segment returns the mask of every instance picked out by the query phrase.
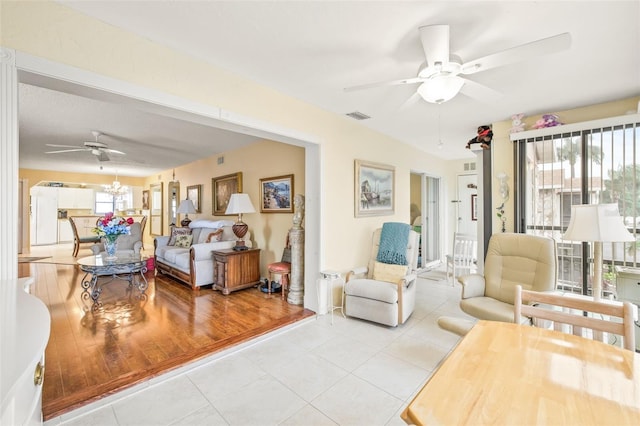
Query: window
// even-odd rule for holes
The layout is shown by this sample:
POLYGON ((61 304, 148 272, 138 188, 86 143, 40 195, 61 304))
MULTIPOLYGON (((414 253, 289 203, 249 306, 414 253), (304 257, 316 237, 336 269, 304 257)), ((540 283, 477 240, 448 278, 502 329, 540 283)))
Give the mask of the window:
MULTIPOLYGON (((517 231, 552 237, 558 242, 559 270, 559 286, 566 290, 586 294, 590 293, 593 263, 593 244, 565 241, 562 237, 571 219, 571 205, 582 204, 616 203, 629 231, 640 240, 640 146, 640 121, 636 115, 545 129, 527 133, 541 135, 516 140, 516 173, 518 177, 518 187, 516 205, 517 231)), ((640 245, 636 243, 604 243, 603 248, 604 295, 615 294, 615 265, 640 266, 640 245)))
POLYGON ((115 202, 114 198, 111 194, 104 192, 96 192, 95 197, 95 213, 101 215, 106 213, 115 211, 115 202))

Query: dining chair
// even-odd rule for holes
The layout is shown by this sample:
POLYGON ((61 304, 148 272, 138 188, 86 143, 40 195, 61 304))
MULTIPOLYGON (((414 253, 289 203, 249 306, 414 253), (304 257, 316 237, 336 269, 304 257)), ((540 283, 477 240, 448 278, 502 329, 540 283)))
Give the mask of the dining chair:
POLYGON ((451 284, 454 285, 458 276, 462 274, 469 274, 474 272, 476 259, 477 245, 477 238, 470 234, 458 233, 454 233, 454 240, 452 254, 446 255, 446 270, 447 278, 451 277, 451 284))
POLYGON ((145 214, 140 221, 141 229, 141 235, 142 247, 140 248, 144 249, 144 234, 147 221, 148 218, 145 214))
POLYGON ((96 235, 85 237, 80 237, 76 224, 73 217, 69 216, 68 219, 70 223, 73 234, 73 244, 74 244, 72 257, 76 257, 78 255, 80 244, 94 244, 100 242, 100 236, 96 235))
POLYGON ((611 333, 622 337, 625 349, 635 351, 634 305, 629 302, 611 301, 606 300, 596 301, 581 295, 566 295, 525 290, 518 284, 515 291, 514 314, 514 322, 520 322, 522 316, 530 318, 533 325, 548 328, 552 326, 555 331, 570 332, 575 335, 585 337, 590 337, 595 340, 604 341, 605 337, 604 333, 611 333))

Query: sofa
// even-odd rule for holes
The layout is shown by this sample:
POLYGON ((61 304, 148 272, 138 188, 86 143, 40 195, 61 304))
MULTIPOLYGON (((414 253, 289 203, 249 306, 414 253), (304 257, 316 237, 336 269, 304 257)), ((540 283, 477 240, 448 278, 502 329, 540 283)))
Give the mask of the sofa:
MULTIPOLYGON (((229 249, 235 246, 237 238, 234 234, 232 229, 233 221, 194 220, 185 228, 173 227, 171 236, 159 236, 154 239, 154 257, 156 274, 165 274, 190 286, 194 291, 202 286, 214 284, 214 265, 212 252, 218 250, 229 249)), ((251 236, 249 232, 244 238, 246 246, 251 247, 251 236)))

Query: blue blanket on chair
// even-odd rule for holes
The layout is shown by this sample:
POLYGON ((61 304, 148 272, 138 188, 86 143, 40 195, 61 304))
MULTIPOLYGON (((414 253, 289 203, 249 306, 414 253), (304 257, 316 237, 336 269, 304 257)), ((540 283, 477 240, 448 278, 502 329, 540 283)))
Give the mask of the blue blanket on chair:
POLYGON ((410 225, 396 222, 388 222, 383 224, 380 239, 379 249, 376 260, 383 263, 390 264, 407 265, 408 262, 406 257, 407 245, 410 229, 410 225))

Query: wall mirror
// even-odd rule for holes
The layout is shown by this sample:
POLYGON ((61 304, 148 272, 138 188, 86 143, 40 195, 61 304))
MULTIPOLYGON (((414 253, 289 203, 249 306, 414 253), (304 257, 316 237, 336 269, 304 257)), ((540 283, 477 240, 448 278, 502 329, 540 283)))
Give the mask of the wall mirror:
POLYGON ((163 182, 150 185, 150 234, 156 236, 162 235, 163 224, 162 220, 163 202, 163 182))
POLYGON ((172 181, 168 183, 168 223, 172 226, 176 224, 177 220, 177 210, 179 205, 180 199, 180 183, 176 181, 172 181))

